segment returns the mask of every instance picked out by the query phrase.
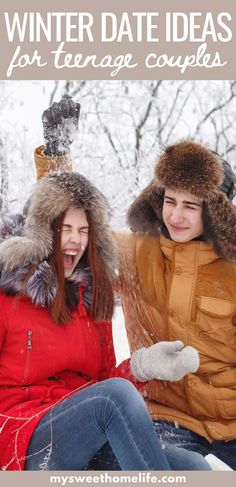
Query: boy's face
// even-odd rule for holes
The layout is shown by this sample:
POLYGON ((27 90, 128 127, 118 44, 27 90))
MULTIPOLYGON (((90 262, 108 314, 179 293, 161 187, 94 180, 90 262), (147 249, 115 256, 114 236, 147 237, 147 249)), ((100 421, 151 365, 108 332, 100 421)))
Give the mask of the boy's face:
POLYGON ((202 214, 203 212, 203 200, 200 199, 188 192, 176 191, 169 189, 165 189, 164 202, 162 212, 163 220, 168 230, 172 240, 178 242, 186 242, 194 239, 202 235, 204 230, 202 214))

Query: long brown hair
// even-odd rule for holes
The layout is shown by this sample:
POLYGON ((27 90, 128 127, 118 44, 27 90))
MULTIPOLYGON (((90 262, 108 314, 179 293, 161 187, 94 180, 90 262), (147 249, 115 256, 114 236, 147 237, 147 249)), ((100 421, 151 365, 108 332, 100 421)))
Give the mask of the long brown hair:
POLYGON ((96 236, 95 229, 93 221, 89 212, 87 212, 87 217, 89 225, 89 239, 87 251, 88 255, 88 264, 90 268, 92 275, 93 288, 91 308, 91 314, 93 318, 97 321, 107 321, 111 320, 113 312, 114 306, 114 299, 113 284, 110 279, 97 247, 96 242, 96 236))
MULTIPOLYGON (((90 310, 90 314, 95 321, 109 321, 112 317, 114 305, 114 296, 112 283, 108 276, 104 263, 101 258, 96 243, 96 236, 95 227, 89 211, 86 214, 89 225, 89 238, 87 248, 81 259, 90 267, 92 278, 92 300, 90 310)), ((49 263, 56 275, 57 281, 57 289, 55 298, 49 308, 52 318, 55 323, 67 323, 71 318, 73 310, 75 310, 78 299, 75 304, 75 296, 72 290, 68 292, 67 286, 68 284, 64 276, 63 255, 61 248, 61 231, 66 211, 54 220, 52 225, 54 241, 54 246, 53 251, 49 257, 49 263)))

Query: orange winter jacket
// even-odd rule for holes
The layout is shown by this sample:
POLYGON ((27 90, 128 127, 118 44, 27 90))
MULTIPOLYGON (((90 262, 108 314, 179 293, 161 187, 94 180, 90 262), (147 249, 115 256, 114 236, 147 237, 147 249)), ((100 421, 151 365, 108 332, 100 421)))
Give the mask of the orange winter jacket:
POLYGON ((197 373, 188 375, 179 382, 150 381, 143 391, 153 418, 175 422, 201 435, 210 441, 214 439, 221 440, 236 439, 236 264, 222 259, 215 253, 210 244, 200 241, 192 241, 180 244, 162 237, 139 236, 136 234, 117 235, 119 243, 121 260, 121 292, 128 336, 132 351, 143 346, 149 346, 160 340, 182 340, 184 344, 194 346, 200 354, 200 367, 197 373))

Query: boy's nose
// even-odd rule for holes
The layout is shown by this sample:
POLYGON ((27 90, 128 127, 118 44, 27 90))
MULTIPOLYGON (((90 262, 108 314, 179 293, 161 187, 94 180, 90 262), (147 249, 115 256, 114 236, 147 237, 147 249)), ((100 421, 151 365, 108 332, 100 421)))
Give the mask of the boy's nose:
POLYGON ((171 221, 174 223, 178 223, 183 222, 184 218, 183 210, 180 208, 176 208, 178 207, 174 208, 171 214, 171 221))

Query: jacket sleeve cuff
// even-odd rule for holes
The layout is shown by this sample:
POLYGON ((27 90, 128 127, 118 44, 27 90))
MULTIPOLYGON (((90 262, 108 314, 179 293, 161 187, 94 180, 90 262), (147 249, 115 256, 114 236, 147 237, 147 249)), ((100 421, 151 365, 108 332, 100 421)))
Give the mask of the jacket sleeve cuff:
POLYGON ((45 155, 44 151, 44 147, 43 145, 36 148, 34 154, 35 164, 37 176, 37 179, 39 179, 48 173, 57 171, 62 172, 72 172, 72 162, 70 156, 70 154, 66 154, 62 156, 57 156, 57 157, 45 155))
POLYGON ((145 382, 149 380, 150 378, 146 376, 143 369, 142 362, 143 357, 145 350, 145 348, 141 348, 132 354, 130 360, 130 367, 132 375, 140 382, 145 382))

